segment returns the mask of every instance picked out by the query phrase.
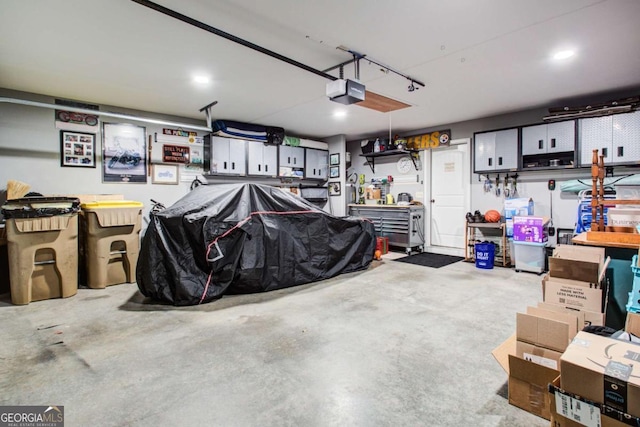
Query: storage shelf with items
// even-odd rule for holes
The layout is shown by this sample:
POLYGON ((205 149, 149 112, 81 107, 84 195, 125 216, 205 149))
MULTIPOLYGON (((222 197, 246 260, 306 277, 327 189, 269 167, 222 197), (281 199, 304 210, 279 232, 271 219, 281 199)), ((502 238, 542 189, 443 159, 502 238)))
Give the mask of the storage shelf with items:
POLYGON ((465 228, 465 261, 471 262, 475 262, 475 244, 483 242, 491 242, 496 245, 495 254, 494 265, 505 267, 511 266, 511 256, 506 235, 506 228, 504 223, 492 223, 472 222, 466 221, 465 228))

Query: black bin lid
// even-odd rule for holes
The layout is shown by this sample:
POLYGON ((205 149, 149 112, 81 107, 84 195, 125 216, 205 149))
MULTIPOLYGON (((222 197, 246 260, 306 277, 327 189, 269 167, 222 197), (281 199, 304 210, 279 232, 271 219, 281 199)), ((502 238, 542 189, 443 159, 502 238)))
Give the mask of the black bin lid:
POLYGON ((30 218, 47 217, 73 213, 77 213, 80 209, 80 199, 71 197, 26 197, 18 199, 7 200, 1 208, 3 214, 6 219, 17 218, 30 218))

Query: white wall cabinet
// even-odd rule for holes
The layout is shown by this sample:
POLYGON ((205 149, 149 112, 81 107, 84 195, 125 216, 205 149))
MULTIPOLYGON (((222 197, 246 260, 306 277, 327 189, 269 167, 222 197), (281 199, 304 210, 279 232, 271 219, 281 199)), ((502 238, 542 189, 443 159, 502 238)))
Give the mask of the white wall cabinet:
POLYGON ((509 171, 518 169, 518 128, 497 131, 478 133, 474 134, 474 171, 477 173, 499 171, 509 171))
POLYGON ((285 145, 279 145, 279 167, 301 168, 300 169, 304 168, 304 161, 305 149, 302 147, 296 147, 285 145))
POLYGON ((248 175, 261 176, 268 176, 273 177, 277 176, 278 146, 265 144, 261 142, 247 141, 247 169, 248 175))
POLYGON ((571 121, 567 121, 523 127, 522 130, 522 156, 557 153, 562 152, 575 152, 575 121, 571 121))
POLYGON ((305 155, 305 178, 312 179, 319 179, 326 180, 328 177, 328 151, 324 150, 313 149, 307 148, 305 155))
POLYGON ((597 148, 598 154, 604 156, 605 165, 624 164, 640 162, 640 111, 601 117, 579 119, 580 161, 581 166, 591 166, 593 150, 597 148))
POLYGON ((211 175, 229 175, 242 176, 246 175, 246 154, 245 141, 237 139, 225 138, 214 136, 207 136, 205 140, 205 168, 211 175))

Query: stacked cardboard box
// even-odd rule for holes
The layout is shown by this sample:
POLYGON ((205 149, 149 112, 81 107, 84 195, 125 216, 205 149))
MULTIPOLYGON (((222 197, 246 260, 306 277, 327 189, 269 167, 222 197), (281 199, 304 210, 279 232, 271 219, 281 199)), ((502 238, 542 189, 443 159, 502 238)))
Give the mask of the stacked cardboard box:
POLYGON ((549 260, 549 272, 542 281, 543 301, 548 304, 566 308, 567 310, 584 312, 586 324, 591 325, 604 325, 604 316, 606 305, 607 288, 604 279, 607 263, 604 258, 604 248, 582 246, 558 245, 554 251, 552 256, 549 260))
MULTIPOLYGON (((560 363, 562 375, 549 386, 552 398, 551 413, 551 425, 555 427, 572 427, 581 425, 611 427, 627 425, 640 425, 640 344, 587 333, 581 331, 575 338, 561 357, 560 363)), ((640 337, 640 314, 628 313, 625 331, 640 337)))
POLYGON ((562 372, 561 358, 568 346, 586 325, 604 325, 604 292, 601 285, 605 266, 604 259, 604 251, 598 248, 566 246, 556 248, 550 263, 550 274, 543 279, 543 301, 535 307, 528 307, 525 313, 517 313, 515 334, 493 352, 494 356, 509 375, 509 403, 547 419, 551 419, 552 411, 552 395, 547 392, 548 387, 562 372))

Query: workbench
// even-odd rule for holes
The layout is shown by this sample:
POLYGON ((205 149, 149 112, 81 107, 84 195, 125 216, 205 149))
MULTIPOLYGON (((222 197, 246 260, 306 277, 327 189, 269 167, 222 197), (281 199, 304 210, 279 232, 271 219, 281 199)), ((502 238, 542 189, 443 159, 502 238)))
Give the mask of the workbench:
POLYGON ((587 232, 583 232, 572 239, 573 244, 601 247, 605 248, 605 257, 611 257, 610 263, 607 269, 606 276, 609 282, 609 288, 608 301, 606 309, 606 326, 616 329, 624 329, 626 314, 626 305, 628 301, 629 292, 632 290, 634 277, 631 267, 631 262, 633 255, 637 254, 640 245, 627 243, 594 241, 587 240, 587 232))
POLYGON ((380 205, 348 204, 350 215, 366 218, 373 222, 376 234, 376 236, 389 238, 389 245, 404 248, 406 253, 409 255, 414 248, 421 252, 424 250, 425 239, 424 226, 424 205, 380 205))

